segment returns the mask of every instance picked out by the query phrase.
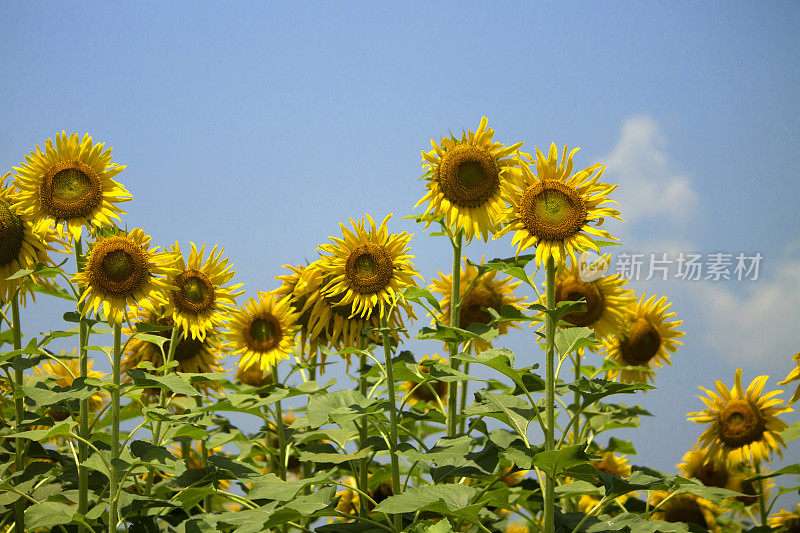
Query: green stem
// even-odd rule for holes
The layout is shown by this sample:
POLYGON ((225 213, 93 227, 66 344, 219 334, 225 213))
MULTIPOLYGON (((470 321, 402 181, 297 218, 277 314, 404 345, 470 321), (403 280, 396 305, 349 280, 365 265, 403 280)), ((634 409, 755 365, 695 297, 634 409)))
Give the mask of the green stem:
MULTIPOLYGON (((554 348, 555 330, 555 322, 553 312, 555 308, 555 264, 552 255, 548 260, 546 267, 546 302, 547 306, 546 323, 546 372, 545 423, 546 427, 545 438, 545 451, 554 451, 555 408, 554 381, 555 352, 554 348)), ((544 525, 546 533, 554 533, 554 497, 555 479, 547 474, 545 481, 544 504, 544 525)))
MULTIPOLYGON (((360 460, 358 488, 364 492, 368 492, 369 482, 369 458, 365 457, 360 460)), ((366 376, 367 368, 367 359, 365 354, 359 353, 359 392, 366 397, 368 384, 366 376)), ((359 450, 365 449, 368 436, 368 422, 365 416, 359 427, 359 450)), ((367 501, 363 498, 359 498, 359 512, 360 516, 366 517, 368 512, 367 501)), ((363 334, 359 334, 358 349, 365 350, 365 339, 363 334)))
MULTIPOLYGON (((462 380, 461 385, 460 405, 459 409, 459 413, 463 413, 466 409, 467 400, 468 392, 468 380, 462 380)), ((466 417, 463 417, 460 422, 459 427, 459 434, 464 435, 466 426, 466 417)), ((469 374, 469 362, 465 362, 463 373, 465 374, 469 374)))
MULTIPOLYGON (((207 444, 205 440, 201 440, 200 443, 201 459, 201 463, 204 469, 208 467, 208 458, 209 456, 207 444)), ((212 512, 211 507, 211 494, 204 497, 204 511, 208 513, 212 512)), ((196 396, 195 399, 197 408, 201 410, 203 406, 202 401, 202 396, 196 396)), ((218 483, 215 479, 213 483, 215 492, 218 487, 218 483)), ((187 437, 186 440, 191 444, 191 439, 187 437)), ((190 447, 191 452, 191 446, 190 447)))
MULTIPOLYGON (((85 442, 78 442, 78 467, 79 489, 78 514, 86 515, 88 509, 88 470, 85 466, 88 456, 88 448, 85 442)), ((85 380, 88 375, 88 356, 86 347, 88 343, 89 328, 84 316, 84 310, 85 302, 79 302, 78 307, 79 317, 79 367, 80 377, 85 380)), ((79 436, 88 441, 90 437, 89 422, 88 397, 79 401, 79 436)), ((80 273, 83 269, 82 241, 80 238, 75 240, 74 248, 76 265, 76 271, 80 273)), ((81 531, 88 531, 81 525, 81 531)), ((79 293, 83 288, 79 287, 79 293)))
MULTIPOLYGON (((179 332, 179 328, 176 324, 172 330, 168 351, 164 365, 168 365, 173 359, 178 342, 179 332)), ((160 419, 156 421, 152 437, 152 444, 159 447, 160 443, 162 422, 160 419)), ((150 497, 153 481, 153 471, 148 473, 145 489, 145 494, 150 497)), ((163 409, 166 405, 166 389, 162 388, 160 392, 159 401, 159 407, 163 409)), ((168 370, 166 368, 165 375, 168 370)))
MULTIPOLYGON (((391 462, 392 476, 392 489, 393 495, 399 495, 403 492, 400 480, 399 462, 397 454, 397 443, 398 439, 397 426, 397 408, 395 390, 395 381, 393 376, 392 359, 390 340, 388 329, 390 309, 382 318, 382 336, 386 366, 386 373, 387 385, 390 407, 390 421, 389 450, 391 462)), ((395 531, 402 531, 402 516, 396 513, 393 518, 395 531)))
POLYGON ((121 323, 115 323, 114 328, 112 376, 113 386, 111 393, 112 405, 111 465, 109 485, 109 516, 108 521, 109 533, 116 532, 119 520, 118 511, 118 499, 114 496, 114 492, 118 484, 119 478, 119 473, 117 464, 120 454, 120 440, 119 436, 120 416, 120 373, 121 351, 121 323))
MULTIPOLYGON (((455 328, 459 327, 460 321, 460 306, 461 308, 460 287, 462 244, 463 233, 459 231, 453 243, 453 270, 451 292, 450 326, 455 328)), ((450 381, 448 389, 448 409, 446 415, 446 421, 447 437, 454 438, 456 434, 458 400, 457 393, 458 387, 457 381, 450 381)), ((455 357, 459 351, 459 342, 454 342, 450 344, 449 362, 451 369, 457 370, 459 363, 455 357)))
MULTIPOLYGON (((283 421, 281 401, 279 399, 275 404, 276 416, 276 420, 275 424, 278 436, 279 450, 279 474, 281 479, 285 481, 286 479, 286 442, 285 429, 283 421)), ((273 363, 271 366, 273 383, 276 387, 279 383, 277 366, 273 363)))
MULTIPOLYGON (((580 414, 581 398, 580 394, 576 389, 573 400, 576 411, 574 415, 572 437, 572 444, 575 445, 580 441, 580 414)), ((582 360, 580 352, 576 351, 573 355, 574 371, 574 379, 577 385, 581 375, 581 362, 582 360)), ((570 510, 574 512, 578 510, 578 501, 579 497, 573 497, 568 500, 570 510)))
MULTIPOLYGON (((758 479, 757 481, 759 508, 761 520, 761 526, 764 527, 766 526, 767 518, 767 512, 766 508, 763 481, 762 479, 758 479)), ((759 475, 761 474, 760 462, 756 461, 755 466, 756 474, 759 475)))
MULTIPOLYGON (((21 427, 24 416, 24 400, 18 392, 17 388, 21 387, 23 383, 23 371, 20 364, 16 366, 14 375, 15 409, 15 432, 22 431, 21 427)), ((19 297, 17 291, 11 300, 13 326, 12 331, 14 349, 17 350, 21 349, 21 326, 19 312, 19 297)), ((25 501, 21 498, 14 503, 15 531, 25 531, 24 521, 25 501)), ((15 470, 18 475, 24 470, 24 450, 23 439, 15 438, 15 470)))

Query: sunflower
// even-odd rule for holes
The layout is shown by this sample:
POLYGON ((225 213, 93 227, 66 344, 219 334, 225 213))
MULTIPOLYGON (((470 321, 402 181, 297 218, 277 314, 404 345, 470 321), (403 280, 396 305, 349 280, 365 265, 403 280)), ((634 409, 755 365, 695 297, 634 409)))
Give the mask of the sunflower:
MULTIPOLYGON (((180 330, 178 343, 175 348, 173 360, 179 363, 173 371, 185 373, 224 373, 221 361, 222 355, 220 335, 216 329, 209 329, 203 339, 193 338, 188 335, 184 326, 178 326, 180 330)), ((125 328, 124 333, 130 337, 121 364, 122 371, 135 368, 141 363, 147 361, 157 368, 165 364, 161 348, 155 343, 135 336, 136 330, 125 328)), ((175 325, 173 318, 161 312, 157 312, 149 307, 138 307, 134 322, 171 327, 175 325)), ((198 388, 206 394, 211 390, 220 391, 221 387, 214 381, 206 381, 197 384, 198 388)), ((163 345, 164 354, 168 352, 170 348, 171 329, 150 333, 168 340, 163 345)))
MULTIPOLYGON (((489 324, 492 320, 492 316, 486 309, 491 308, 499 313, 504 305, 509 305, 521 310, 519 302, 525 299, 514 297, 513 290, 520 286, 521 281, 511 282, 511 277, 496 279, 497 271, 486 272, 478 278, 478 268, 467 263, 465 258, 465 265, 461 269, 460 294, 461 306, 459 316, 459 328, 466 329, 472 324, 489 324)), ((440 306, 443 312, 437 319, 446 324, 450 324, 450 315, 452 307, 452 275, 446 275, 438 271, 439 278, 432 281, 429 290, 443 295, 440 306)), ((467 347, 468 352, 480 353, 492 347, 492 343, 479 339, 474 339, 467 347)), ((509 326, 520 327, 511 322, 501 322, 498 326, 500 335, 507 334, 509 326)), ((485 261, 482 257, 481 264, 485 261)))
MULTIPOLYGON (((283 265, 292 271, 288 274, 274 277, 283 283, 276 291, 280 297, 289 296, 291 305, 294 311, 300 314, 297 323, 300 327, 300 337, 301 355, 306 354, 304 361, 308 362, 314 354, 318 352, 319 346, 328 346, 327 329, 326 324, 320 324, 312 336, 310 326, 312 311, 306 304, 309 300, 322 297, 315 293, 320 289, 317 283, 309 283, 306 278, 317 275, 319 272, 302 265, 283 265)), ((324 352, 321 360, 324 364, 325 358, 324 352)), ((320 368, 324 370, 323 364, 320 368)))
POLYGON ((243 384, 258 388, 264 387, 272 382, 272 376, 271 372, 265 372, 261 367, 258 361, 244 367, 238 367, 235 375, 235 379, 243 384))
POLYGON ((85 288, 80 300, 87 303, 83 308, 84 315, 91 309, 95 314, 102 305, 104 315, 110 323, 121 324, 128 305, 135 311, 133 303, 147 299, 152 301, 159 298, 158 291, 172 288, 164 278, 174 273, 175 258, 172 253, 158 252, 158 247, 150 249, 150 238, 143 230, 136 228, 127 233, 123 232, 95 241, 90 251, 84 271, 73 276, 72 281, 85 288))
MULTIPOLYGON (((448 393, 448 383, 434 378, 418 381, 406 381, 401 385, 401 389, 405 391, 414 403, 429 403, 439 407, 439 402, 445 404, 448 393)), ((419 374, 430 375, 430 365, 420 364, 417 367, 419 374)), ((424 363, 425 361, 440 362, 440 358, 437 353, 431 357, 424 356, 419 363, 424 363)))
POLYGON ((683 455, 683 462, 677 465, 678 469, 688 478, 697 478, 704 486, 724 488, 738 492, 741 482, 742 477, 728 462, 720 460, 710 455, 708 449, 696 447, 683 455))
MULTIPOLYGON (((630 477, 631 469, 624 455, 617 455, 612 452, 607 451, 601 453, 601 459, 590 463, 597 470, 624 478, 630 477)), ((578 505, 580 512, 587 513, 599 503, 600 499, 591 495, 582 495, 579 499, 578 505)), ((622 504, 629 498, 628 494, 617 497, 616 501, 622 504)), ((599 487, 604 485, 599 481, 594 484, 599 487)))
POLYGON ((56 223, 59 236, 64 235, 63 221, 72 240, 80 239, 83 226, 99 228, 116 226, 112 219, 120 220, 119 214, 125 213, 115 204, 133 199, 130 193, 113 178, 126 167, 110 162, 112 148, 103 150, 104 143, 94 144, 88 133, 81 139, 74 133, 68 136, 64 131, 56 137, 55 148, 51 139, 47 139, 44 152, 38 147, 25 157, 26 163, 14 168, 17 172, 17 185, 20 190, 20 196, 16 205, 22 215, 37 221, 46 220, 50 223, 56 223))
POLYGON ((721 532, 721 528, 717 525, 716 518, 720 511, 711 503, 707 500, 690 493, 675 494, 667 500, 669 493, 659 490, 651 492, 650 506, 656 506, 664 502, 652 515, 652 519, 670 522, 681 522, 689 524, 696 524, 703 528, 715 533, 721 532))
MULTIPOLYGON (((739 502, 745 507, 744 512, 739 512, 735 513, 745 518, 749 517, 748 508, 755 506, 759 500, 759 493, 763 491, 764 495, 765 501, 769 501, 770 492, 775 485, 771 478, 767 478, 758 480, 750 480, 749 478, 758 474, 751 465, 745 464, 739 464, 735 470, 733 490, 743 495, 735 497, 734 500, 739 502)), ((763 468, 760 474, 769 474, 769 469, 763 468)))
MULTIPOLYGON (((59 362, 48 360, 43 361, 34 368, 34 374, 54 378, 56 386, 64 388, 70 388, 76 378, 80 376, 79 360, 75 357, 70 359, 63 359, 59 358, 59 362)), ((88 397, 88 408, 90 413, 97 413, 109 396, 105 390, 97 390, 88 397)), ((70 417, 70 411, 59 406, 55 406, 48 411, 48 415, 57 423, 70 417)), ((105 378, 105 374, 92 370, 93 361, 89 359, 87 364, 88 368, 87 377, 101 380, 105 378)))
POLYGON ((773 450, 782 456, 780 446, 786 446, 780 434, 788 425, 776 416, 793 410, 782 405, 782 400, 774 397, 783 391, 778 390, 761 395, 768 376, 759 376, 752 381, 745 391, 741 382, 742 369, 737 369, 735 376, 735 384, 732 391, 721 381, 716 381, 716 392, 700 387, 710 398, 700 397, 708 408, 700 412, 687 413, 688 419, 698 423, 711 424, 698 439, 698 444, 708 447, 710 456, 737 463, 746 462, 759 462, 763 459, 768 460, 773 450))
MULTIPOLYGON (((371 308, 365 316, 353 316, 352 305, 342 304, 334 297, 324 295, 324 289, 329 283, 330 275, 321 268, 319 260, 309 265, 304 271, 302 278, 294 290, 295 300, 304 302, 301 312, 303 317, 307 317, 308 338, 319 344, 338 349, 355 347, 364 330, 369 330, 365 337, 367 343, 382 344, 382 334, 375 330, 381 327, 380 307, 376 306, 371 308)), ((397 310, 389 315, 390 336, 393 342, 399 342, 399 331, 405 334, 405 318, 415 321, 416 317, 409 303, 402 299, 397 299, 397 310)), ((349 367, 351 354, 344 355, 349 367)), ((322 356, 322 369, 326 358, 324 350, 322 356)))
POLYGON ((344 239, 330 237, 335 243, 319 245, 319 249, 331 255, 322 255, 317 266, 332 278, 322 290, 323 295, 332 299, 339 305, 353 306, 350 316, 366 317, 375 306, 379 307, 379 318, 388 312, 386 306, 393 307, 400 298, 400 291, 407 287, 416 286, 413 276, 420 276, 411 260, 414 256, 408 254, 408 246, 411 236, 404 232, 397 234, 389 234, 385 223, 393 216, 389 214, 377 228, 373 219, 367 214, 368 228, 364 219, 357 221, 350 219, 354 232, 350 231, 341 223, 344 239))
POLYGON ((645 367, 650 370, 609 370, 607 376, 610 381, 618 377, 620 381, 628 383, 652 381, 652 369, 661 367, 664 363, 671 364, 669 357, 683 343, 674 339, 685 335, 676 329, 683 321, 666 321, 676 315, 668 312, 672 303, 667 303, 666 297, 662 297, 657 300, 655 295, 648 298, 645 293, 638 302, 624 316, 618 334, 604 340, 603 344, 608 353, 606 360, 620 366, 634 366, 645 367))
MULTIPOLYGON (((800 381, 800 351, 797 354, 793 356, 793 360, 796 361, 796 366, 790 372, 784 380, 778 383, 780 385, 785 385, 792 382, 796 381, 800 381)), ((800 400, 800 383, 791 398, 787 403, 788 406, 800 400)))
MULTIPOLYGON (((357 515, 360 507, 360 494, 351 488, 349 488, 335 494, 339 499, 336 509, 344 514, 357 515)), ((372 501, 379 505, 385 499, 393 495, 392 484, 391 480, 387 480, 379 483, 367 489, 366 493, 373 501, 367 500, 367 508, 369 513, 374 507, 372 501)), ((350 477, 345 480, 345 484, 356 487, 356 480, 350 477)), ((375 481, 371 473, 369 476, 371 485, 375 481)))
POLYGON ((59 241, 47 223, 34 223, 20 216, 18 209, 14 205, 18 196, 13 187, 7 187, 5 182, 10 172, 0 178, 0 302, 10 302, 16 291, 20 288, 20 295, 24 296, 28 287, 23 278, 6 279, 21 269, 32 269, 39 263, 51 263, 47 253, 54 250, 50 243, 59 241))
POLYGON ((487 119, 483 116, 476 131, 463 132, 461 139, 443 138, 439 144, 432 140, 433 151, 422 153, 422 164, 427 170, 422 179, 426 180, 427 192, 414 207, 429 202, 423 216, 427 219, 426 228, 434 217, 443 216, 447 226, 454 229, 456 234, 462 230, 468 243, 476 235, 480 235, 484 241, 488 241, 488 232, 497 230, 499 217, 506 206, 502 198, 507 191, 509 182, 516 180, 519 170, 515 158, 509 157, 525 143, 520 142, 506 147, 499 143, 492 142, 494 130, 487 128, 487 119))
POLYGON ((258 297, 249 299, 244 306, 235 310, 231 316, 227 325, 228 346, 234 355, 242 355, 237 365, 239 369, 247 369, 256 363, 262 371, 266 371, 283 359, 287 359, 296 345, 295 337, 299 329, 296 322, 299 315, 292 310, 289 296, 280 298, 276 291, 266 292, 258 291, 258 297))
POLYGON ((223 250, 214 246, 205 262, 205 244, 198 250, 192 242, 188 261, 184 260, 177 241, 172 247, 171 251, 177 259, 177 273, 170 276, 167 281, 176 289, 166 291, 160 302, 165 306, 165 313, 172 316, 173 320, 194 339, 203 340, 208 330, 221 326, 224 318, 223 313, 236 305, 235 298, 245 291, 237 291, 243 284, 225 286, 235 274, 227 258, 222 258, 223 250))
POLYGON ((616 240, 611 234, 598 228, 607 216, 621 220, 618 210, 600 205, 612 201, 606 197, 618 186, 597 182, 606 168, 598 163, 572 175, 574 150, 567 155, 567 146, 563 150, 560 165, 555 144, 552 144, 547 159, 537 148, 536 175, 532 173, 528 165, 519 160, 522 171, 521 179, 511 188, 504 198, 509 205, 504 212, 502 221, 503 227, 493 238, 498 238, 510 231, 515 231, 512 244, 517 244, 517 255, 532 246, 536 246, 535 263, 540 268, 552 256, 557 265, 577 251, 588 249, 599 251, 591 236, 616 240))
POLYGON ((782 509, 777 513, 772 515, 767 519, 767 523, 771 528, 788 533, 800 533, 800 503, 798 503, 796 512, 790 512, 782 509))
MULTIPOLYGON (((555 297, 556 303, 564 301, 582 301, 586 306, 586 311, 577 311, 564 316, 563 320, 574 326, 590 327, 595 333, 595 338, 602 340, 619 331, 620 323, 629 311, 633 303, 633 290, 623 288, 628 280, 617 274, 586 281, 580 276, 579 265, 573 260, 571 266, 560 265, 556 272, 555 283, 555 297)), ((608 261, 610 255, 606 255, 600 260, 608 261)))

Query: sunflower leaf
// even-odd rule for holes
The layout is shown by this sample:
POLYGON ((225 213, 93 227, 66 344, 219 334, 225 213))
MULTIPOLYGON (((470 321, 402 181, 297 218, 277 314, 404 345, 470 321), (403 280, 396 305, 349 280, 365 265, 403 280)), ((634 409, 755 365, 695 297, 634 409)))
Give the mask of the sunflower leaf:
POLYGON ((403 289, 402 294, 405 299, 412 301, 424 306, 421 300, 423 299, 429 303, 435 310, 441 312, 441 308, 438 301, 431 292, 426 289, 411 286, 403 289))
POLYGON ((554 477, 574 467, 589 463, 592 457, 585 453, 585 445, 579 443, 578 445, 566 446, 558 450, 543 451, 536 454, 533 458, 533 464, 549 476, 554 477))
POLYGON ((599 345, 600 341, 595 338, 594 332, 591 328, 585 327, 571 327, 564 329, 557 329, 555 332, 555 343, 559 356, 562 360, 573 352, 587 347, 599 345))
MULTIPOLYGON (((389 497, 384 500, 375 508, 375 512, 394 514, 414 512, 421 510, 428 510, 449 515, 457 515, 456 510, 467 508, 472 503, 472 499, 478 492, 477 488, 462 484, 438 484, 410 488, 401 494, 389 497)), ((473 511, 477 513, 477 509, 473 511)))
POLYGON ((656 387, 641 383, 624 383, 609 381, 597 378, 589 380, 585 377, 581 377, 578 381, 568 386, 571 390, 579 393, 586 404, 592 404, 605 397, 617 394, 634 394, 639 391, 653 389, 656 387))
POLYGON ((800 420, 793 423, 786 429, 781 433, 781 436, 785 442, 788 442, 800 438, 800 420))
POLYGON ((498 394, 479 389, 475 394, 475 402, 466 408, 466 415, 479 415, 488 416, 504 422, 517 432, 527 444, 527 429, 530 423, 536 416, 536 408, 531 408, 528 402, 518 397, 502 394, 498 394))

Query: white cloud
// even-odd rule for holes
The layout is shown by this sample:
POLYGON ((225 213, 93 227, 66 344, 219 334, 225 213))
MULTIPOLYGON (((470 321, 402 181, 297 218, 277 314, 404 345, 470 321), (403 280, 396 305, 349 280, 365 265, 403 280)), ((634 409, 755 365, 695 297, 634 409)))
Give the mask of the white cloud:
POLYGON ((628 222, 647 217, 663 217, 677 223, 683 221, 691 212, 697 198, 689 177, 674 171, 664 150, 665 140, 655 120, 648 116, 637 116, 627 119, 623 124, 618 142, 611 152, 602 159, 607 163, 608 182, 621 184, 619 189, 614 192, 614 198, 620 203, 622 215, 628 222))
POLYGON ((697 298, 707 326, 704 342, 714 352, 737 364, 756 364, 765 369, 782 370, 786 368, 790 357, 800 350, 800 315, 796 306, 800 299, 800 261, 783 263, 775 269, 775 275, 769 279, 741 282, 750 284, 741 294, 731 291, 725 284, 708 282, 698 285, 697 298))

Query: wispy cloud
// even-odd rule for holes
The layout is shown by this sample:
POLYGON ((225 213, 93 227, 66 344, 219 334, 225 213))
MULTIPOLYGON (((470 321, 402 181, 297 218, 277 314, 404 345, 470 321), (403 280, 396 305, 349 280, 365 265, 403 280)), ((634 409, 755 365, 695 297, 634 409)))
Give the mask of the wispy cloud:
POLYGON ((620 188, 614 193, 614 198, 621 204, 623 217, 629 222, 647 218, 666 218, 675 223, 680 223, 691 213, 696 201, 696 195, 689 177, 674 170, 665 149, 665 140, 656 121, 651 117, 643 115, 627 119, 623 124, 618 141, 611 152, 601 160, 606 161, 608 175, 611 182, 620 184, 620 188))

